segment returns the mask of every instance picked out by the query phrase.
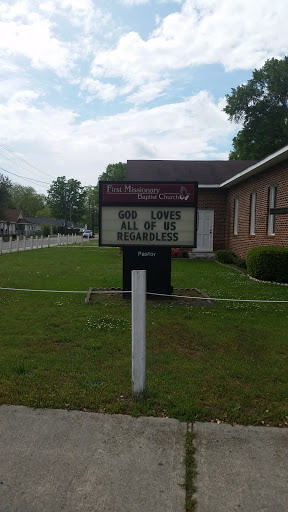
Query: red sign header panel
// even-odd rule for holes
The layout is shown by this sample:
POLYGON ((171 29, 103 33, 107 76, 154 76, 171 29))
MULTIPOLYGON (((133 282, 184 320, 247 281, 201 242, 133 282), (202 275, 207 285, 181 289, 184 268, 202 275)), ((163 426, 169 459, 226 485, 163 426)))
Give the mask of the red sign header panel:
POLYGON ((164 206, 183 206, 192 207, 197 205, 197 182, 184 183, 180 182, 153 182, 121 182, 100 182, 100 204, 105 205, 144 205, 149 206, 153 205, 164 206))

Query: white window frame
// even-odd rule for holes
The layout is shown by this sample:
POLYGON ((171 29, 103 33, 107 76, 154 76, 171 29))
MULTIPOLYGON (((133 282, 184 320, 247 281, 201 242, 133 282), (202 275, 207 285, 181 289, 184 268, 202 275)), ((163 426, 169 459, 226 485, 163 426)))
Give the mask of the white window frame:
POLYGON ((234 222, 233 233, 234 235, 238 235, 238 230, 239 212, 239 198, 237 197, 235 198, 234 199, 234 222))
POLYGON ((253 191, 251 194, 250 199, 250 235, 255 235, 256 225, 256 206, 257 196, 257 192, 253 191))
POLYGON ((270 209, 275 208, 276 208, 277 187, 277 184, 271 184, 269 188, 268 209, 268 235, 272 236, 275 235, 275 214, 270 214, 270 209))

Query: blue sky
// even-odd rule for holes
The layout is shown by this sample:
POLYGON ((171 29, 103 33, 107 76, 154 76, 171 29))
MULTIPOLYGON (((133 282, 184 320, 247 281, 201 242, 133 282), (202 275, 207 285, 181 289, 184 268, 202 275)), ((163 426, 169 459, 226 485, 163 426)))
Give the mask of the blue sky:
POLYGON ((267 59, 273 57, 282 58, 287 52, 287 33, 288 3, 284 0, 232 0, 87 0, 0 0, 0 172, 9 175, 13 182, 34 186, 37 191, 45 193, 52 180, 58 176, 79 179, 83 185, 96 185, 98 177, 110 163, 132 159, 156 159, 223 160, 228 158, 234 136, 241 127, 231 124, 222 110, 225 105, 225 96, 231 89, 251 78, 253 70, 262 66, 267 59), (17 157, 15 153, 33 165, 33 169, 17 157))

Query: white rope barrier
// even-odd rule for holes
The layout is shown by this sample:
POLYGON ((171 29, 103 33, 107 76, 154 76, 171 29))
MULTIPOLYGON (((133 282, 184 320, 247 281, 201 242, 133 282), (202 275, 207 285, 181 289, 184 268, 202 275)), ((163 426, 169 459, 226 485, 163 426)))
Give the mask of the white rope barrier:
MULTIPOLYGON (((121 293, 122 295, 123 291, 121 290, 101 290, 93 291, 87 290, 83 291, 73 290, 68 291, 58 290, 52 290, 32 289, 25 289, 5 287, 0 287, 0 290, 21 291, 30 292, 57 293, 73 293, 78 294, 76 293, 83 294, 88 294, 86 293, 95 294, 102 294, 121 293)), ((125 291, 125 293, 131 293, 131 291, 125 291)))
POLYGON ((218 301, 240 302, 249 302, 278 303, 288 303, 288 299, 287 301, 283 300, 269 300, 247 299, 235 299, 208 297, 195 297, 180 295, 172 295, 158 294, 150 292, 147 292, 147 295, 153 295, 157 296, 174 298, 189 299, 199 300, 218 301))
MULTIPOLYGON (((288 300, 271 300, 249 299, 235 299, 211 297, 206 297, 179 295, 173 295, 154 293, 150 292, 146 292, 146 295, 149 295, 157 297, 161 297, 186 299, 202 301, 219 301, 234 302, 273 303, 288 303, 288 300)), ((20 291, 29 292, 54 293, 61 293, 88 294, 126 294, 131 293, 131 290, 88 290, 83 291, 73 290, 51 290, 33 289, 5 287, 0 287, 0 290, 20 291)))

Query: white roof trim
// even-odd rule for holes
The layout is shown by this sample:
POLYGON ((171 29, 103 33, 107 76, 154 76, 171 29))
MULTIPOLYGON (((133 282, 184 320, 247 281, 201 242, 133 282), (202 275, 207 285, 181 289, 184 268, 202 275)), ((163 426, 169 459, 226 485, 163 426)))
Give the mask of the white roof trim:
POLYGON ((210 188, 215 189, 220 188, 221 185, 219 184, 210 184, 212 185, 206 184, 200 184, 199 182, 198 187, 198 188, 207 189, 212 189, 210 188))
POLYGON ((286 159, 288 159, 288 145, 255 164, 249 167, 228 180, 224 182, 219 186, 222 188, 226 188, 250 177, 286 159))

